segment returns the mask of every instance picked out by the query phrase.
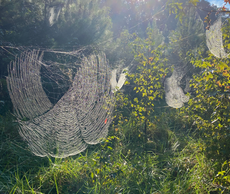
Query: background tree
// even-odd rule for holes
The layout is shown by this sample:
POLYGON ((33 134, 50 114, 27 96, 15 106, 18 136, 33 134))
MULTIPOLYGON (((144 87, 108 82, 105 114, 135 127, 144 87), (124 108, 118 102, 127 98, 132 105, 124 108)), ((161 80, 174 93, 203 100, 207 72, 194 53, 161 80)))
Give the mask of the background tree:
MULTIPOLYGON (((25 46, 38 47, 44 49, 56 48, 57 49, 64 49, 65 51, 78 49, 88 45, 97 45, 101 48, 105 46, 112 34, 110 30, 112 26, 108 10, 106 7, 101 8, 98 1, 86 0, 88 1, 72 1, 63 6, 56 23, 51 26, 47 23, 47 15, 45 7, 58 6, 56 1, 52 2, 43 0, 35 1, 25 1, 21 0, 17 1, 12 1, 4 0, 0 6, 0 15, 1 43, 5 46, 11 46, 16 47, 25 46)), ((4 67, 10 61, 4 62, 5 58, 4 55, 1 59, 4 67)), ((1 49, 1 54, 6 55, 10 54, 1 49)), ((7 69, 2 69, 5 75, 7 69)), ((3 75, 2 71, 0 75, 3 75)))

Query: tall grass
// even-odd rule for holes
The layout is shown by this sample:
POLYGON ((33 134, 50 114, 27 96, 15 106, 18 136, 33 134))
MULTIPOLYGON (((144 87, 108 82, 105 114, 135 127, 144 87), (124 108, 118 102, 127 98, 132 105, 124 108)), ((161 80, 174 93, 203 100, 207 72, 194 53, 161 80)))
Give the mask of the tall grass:
MULTIPOLYGON (((83 153, 76 156, 63 159, 45 158, 40 158, 32 155, 23 142, 16 133, 17 126, 11 126, 13 122, 5 120, 1 122, 1 147, 0 152, 1 156, 0 163, 0 193, 17 193, 72 194, 79 193, 77 194, 89 193, 93 194, 100 193, 112 194, 119 193, 162 194, 173 193, 178 194, 209 193, 213 194, 219 192, 219 185, 215 183, 214 179, 219 169, 218 162, 210 159, 206 157, 202 139, 197 138, 190 133, 183 116, 181 117, 174 113, 162 113, 154 123, 148 130, 148 143, 146 151, 141 144, 143 140, 138 129, 141 125, 135 126, 130 123, 132 119, 117 126, 116 130, 112 129, 109 137, 99 145, 91 147, 83 153), (15 130, 13 136, 7 133, 8 127, 15 130)), ((227 188, 223 192, 228 193, 227 188)))

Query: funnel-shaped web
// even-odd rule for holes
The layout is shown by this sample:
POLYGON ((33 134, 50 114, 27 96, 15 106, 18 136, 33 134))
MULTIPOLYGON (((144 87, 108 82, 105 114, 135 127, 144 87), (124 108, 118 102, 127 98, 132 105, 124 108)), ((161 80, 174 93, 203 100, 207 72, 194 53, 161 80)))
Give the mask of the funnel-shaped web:
MULTIPOLYGON (((183 104, 189 100, 189 97, 185 95, 181 87, 180 86, 180 82, 182 78, 186 73, 186 69, 185 72, 182 67, 178 66, 173 72, 172 76, 166 79, 164 83, 165 89, 165 95, 166 103, 170 106, 174 108, 179 108, 183 106, 183 104)), ((225 52, 223 45, 222 32, 221 26, 222 28, 222 19, 220 15, 219 17, 210 28, 209 30, 206 30, 206 43, 208 48, 213 55, 219 58, 226 58, 230 55, 225 52)), ((188 87, 189 83, 186 83, 186 88, 188 87)), ((200 20, 200 17, 197 18, 200 20)))
POLYGON ((59 16, 61 11, 62 7, 61 5, 57 6, 50 7, 48 11, 49 15, 48 19, 50 27, 51 25, 52 27, 54 23, 57 22, 59 16))
POLYGON ((206 30, 206 42, 207 46, 210 51, 215 57, 222 58, 226 58, 230 55, 226 53, 223 46, 222 29, 222 20, 220 15, 218 18, 210 28, 209 30, 206 30))
POLYGON ((126 80, 126 74, 128 70, 128 67, 127 67, 123 69, 118 80, 118 83, 116 79, 117 73, 117 69, 112 70, 112 71, 111 75, 112 74, 110 82, 111 84, 111 88, 113 93, 120 89, 121 89, 124 84, 126 80))
POLYGON ((188 102, 189 98, 189 97, 185 95, 181 87, 180 86, 180 81, 184 75, 183 71, 182 73, 174 69, 173 74, 172 73, 171 77, 167 78, 166 79, 164 83, 165 91, 165 96, 166 102, 170 107, 177 108, 181 108, 185 102, 188 102))
MULTIPOLYGON (((189 61, 184 57, 180 57, 185 56, 184 49, 188 46, 196 55, 197 51, 197 45, 202 41, 204 33, 204 27, 203 22, 195 7, 186 8, 186 15, 184 19, 182 24, 178 22, 178 29, 176 29, 179 39, 175 42, 175 46, 181 51, 178 52, 182 54, 180 56, 176 56, 174 62, 174 55, 173 53, 172 63, 174 63, 174 70, 171 77, 165 79, 164 85, 165 93, 165 99, 168 106, 175 108, 181 108, 184 104, 184 103, 188 102, 189 98, 184 92, 188 92, 190 88, 189 87, 190 76, 193 72, 193 67, 189 61)), ((174 53, 175 51, 171 52, 174 53)))
POLYGON ((42 53, 39 57, 39 51, 24 52, 13 62, 9 65, 9 75, 7 79, 8 90, 13 104, 16 116, 20 124, 20 134, 28 143, 29 147, 34 154, 43 157, 48 155, 62 158, 79 153, 86 149, 87 144, 96 144, 100 142, 101 138, 105 138, 108 132, 108 128, 112 120, 112 113, 114 101, 110 86, 110 71, 104 54, 97 55, 92 55, 88 58, 84 57, 80 67, 74 77, 71 86, 55 105, 52 104, 43 89, 41 78, 41 65, 47 66, 42 63, 42 53))

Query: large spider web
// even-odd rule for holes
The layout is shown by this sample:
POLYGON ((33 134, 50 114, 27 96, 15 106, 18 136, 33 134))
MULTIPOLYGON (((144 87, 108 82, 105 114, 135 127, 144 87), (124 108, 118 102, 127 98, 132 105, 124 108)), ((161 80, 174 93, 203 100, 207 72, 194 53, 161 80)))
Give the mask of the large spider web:
MULTIPOLYGON (((189 98, 189 96, 185 95, 184 92, 180 86, 181 79, 183 78, 186 73, 184 72, 186 71, 181 71, 181 69, 174 69, 174 70, 171 76, 165 80, 164 84, 165 90, 165 99, 168 106, 175 108, 180 108, 182 107, 184 103, 188 102, 189 98)), ((189 86, 189 83, 186 83, 186 88, 188 84, 189 86)))
POLYGON ((206 40, 207 46, 210 51, 215 57, 220 58, 226 58, 230 55, 225 52, 223 44, 222 31, 222 16, 219 16, 217 20, 215 21, 213 25, 211 25, 209 30, 206 30, 206 40))
MULTIPOLYGON (((164 83, 165 91, 165 99, 167 104, 171 107, 176 108, 180 108, 182 107, 184 103, 188 102, 189 98, 189 97, 184 94, 184 92, 180 86, 182 78, 185 76, 188 71, 188 68, 186 68, 186 64, 184 67, 179 65, 177 66, 176 66, 171 77, 167 78, 164 83)), ((222 16, 220 15, 216 21, 211 25, 209 30, 206 30, 206 43, 208 48, 213 55, 218 58, 226 58, 230 55, 226 53, 224 49, 223 43, 222 30, 222 16)), ((200 17, 196 11, 192 14, 195 15, 193 18, 196 22, 195 24, 199 26, 202 26, 199 24, 203 23, 200 17)), ((187 78, 186 80, 186 86, 185 90, 189 91, 188 90, 189 85, 189 81, 187 78)))
POLYGON ((118 68, 112 70, 110 84, 111 82, 111 88, 113 93, 121 89, 124 84, 126 80, 126 73, 127 73, 129 68, 128 67, 124 67, 126 68, 123 68, 118 80, 118 82, 116 78, 117 78, 117 74, 118 68))
POLYGON ((14 107, 14 113, 20 124, 20 134, 28 143, 30 149, 35 155, 43 157, 48 155, 62 158, 79 153, 86 149, 88 144, 97 144, 108 135, 108 128, 112 120, 112 114, 114 102, 113 94, 111 89, 110 82, 111 73, 104 53, 83 58, 80 65, 76 62, 71 64, 71 68, 66 68, 67 65, 56 62, 42 62, 43 53, 38 51, 28 51, 22 53, 16 60, 9 65, 7 81, 8 90, 14 107))
MULTIPOLYGON (((189 96, 188 96, 183 92, 188 92, 189 90, 189 84, 190 78, 189 74, 190 74, 192 69, 190 64, 188 63, 190 62, 183 61, 177 62, 179 61, 175 61, 174 69, 172 75, 168 78, 166 78, 164 82, 165 98, 166 102, 170 107, 177 108, 181 108, 184 104, 185 103, 189 101, 189 96), (182 89, 182 85, 185 85, 184 89, 182 89)), ((204 27, 203 22, 201 18, 196 9, 196 8, 192 7, 187 10, 187 15, 188 19, 184 21, 186 21, 186 25, 182 27, 186 30, 187 37, 192 37, 194 38, 189 41, 191 42, 195 42, 195 44, 199 44, 201 39, 199 37, 204 34, 204 27)), ((194 48, 196 46, 193 46, 196 53, 196 48, 194 48)))

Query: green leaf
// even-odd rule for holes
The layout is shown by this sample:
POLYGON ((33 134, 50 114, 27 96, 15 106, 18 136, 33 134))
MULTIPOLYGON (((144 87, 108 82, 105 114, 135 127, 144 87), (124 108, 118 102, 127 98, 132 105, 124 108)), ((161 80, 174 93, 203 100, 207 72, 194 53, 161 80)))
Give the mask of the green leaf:
POLYGON ((191 3, 195 6, 197 6, 197 2, 198 4, 199 0, 190 0, 189 3, 191 3))

